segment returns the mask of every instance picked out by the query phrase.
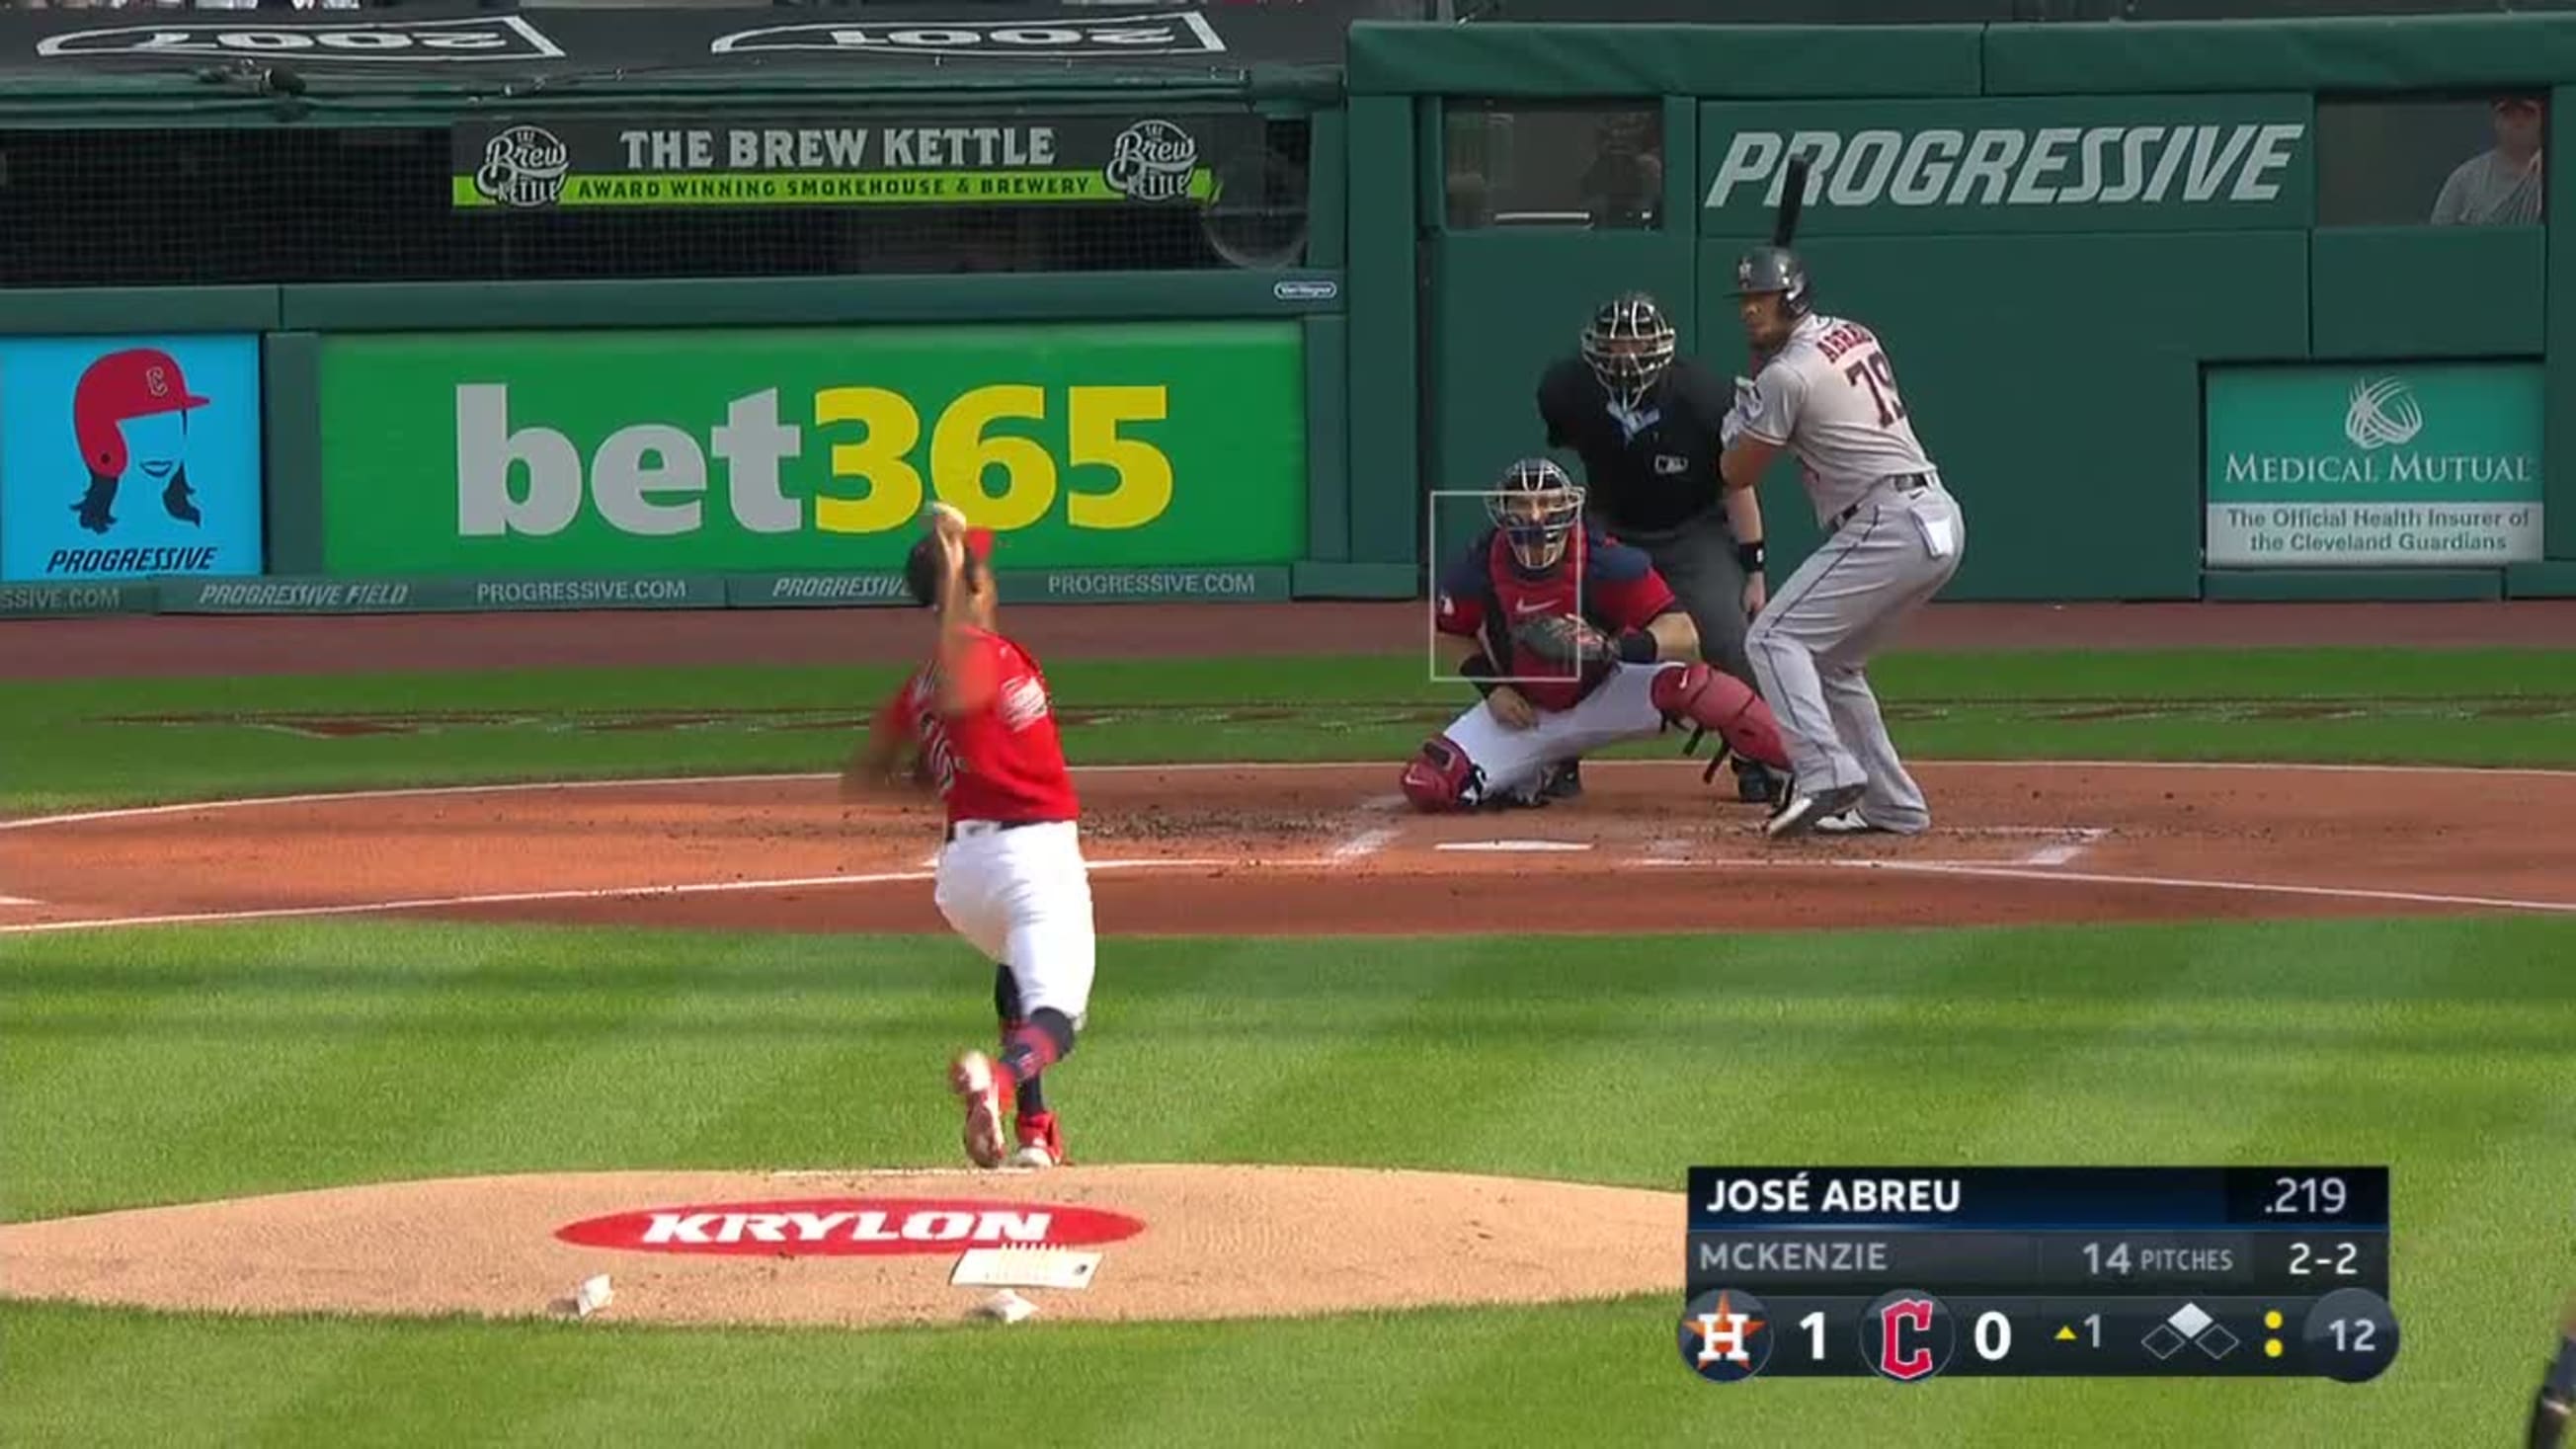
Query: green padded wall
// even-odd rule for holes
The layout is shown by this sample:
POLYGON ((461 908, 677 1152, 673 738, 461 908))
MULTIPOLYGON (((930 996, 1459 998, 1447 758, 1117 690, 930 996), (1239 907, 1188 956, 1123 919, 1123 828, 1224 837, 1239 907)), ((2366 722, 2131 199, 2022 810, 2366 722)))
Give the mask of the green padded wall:
MULTIPOLYGON (((1805 250, 1821 310, 1861 320, 1881 335, 1920 437, 1965 510, 1970 543, 1951 597, 2176 599, 2198 597, 2201 523, 2198 369, 2203 361, 2300 357, 2307 339, 2307 238, 2303 232, 2218 234, 1820 239, 1805 250)), ((1812 514, 1785 468, 1764 486, 1766 512, 1783 552, 1803 553, 1815 538, 1812 514)), ((1743 241, 1710 241, 1702 253, 1702 337, 1733 332, 1723 279, 1743 241)))
POLYGON ((1793 97, 1822 95, 1921 96, 1978 94, 1984 37, 1979 26, 1703 26, 1656 24, 1582 25, 1556 24, 1464 25, 1361 21, 1349 30, 1347 83, 1353 95, 1386 93, 1498 97, 1677 96, 1793 97))
MULTIPOLYGON (((1690 347, 1695 304, 1689 237, 1653 232, 1588 233, 1553 229, 1542 231, 1499 230, 1448 234, 1433 243, 1432 348, 1427 384, 1434 418, 1426 486, 1437 489, 1484 489, 1516 457, 1548 451, 1535 406, 1535 385, 1547 363, 1576 351, 1580 330, 1594 309, 1620 291, 1642 288, 1659 297, 1690 347)), ((1471 499, 1440 504, 1440 557, 1472 535, 1477 514, 1471 499)), ((1580 476, 1571 454, 1558 455, 1580 476)))
POLYGON ((1986 27, 1983 74, 1985 94, 2152 93, 2294 88, 2313 92, 2394 91, 2525 83, 2576 72, 2576 14, 2368 17, 2290 20, 2162 21, 2151 24, 2003 24, 1986 27))
MULTIPOLYGON (((2547 335, 2551 345, 2546 372, 2548 408, 2544 423, 2544 548, 2548 558, 2576 560, 2576 229, 2563 223, 2549 228, 2547 335)), ((2547 191, 2560 202, 2553 210, 2563 212, 2566 199, 2576 191, 2576 87, 2562 85, 2552 93, 2547 191)))
POLYGON ((2542 227, 2322 228, 2312 234, 2312 355, 2321 358, 2489 357, 2542 354, 2547 237, 2542 227))

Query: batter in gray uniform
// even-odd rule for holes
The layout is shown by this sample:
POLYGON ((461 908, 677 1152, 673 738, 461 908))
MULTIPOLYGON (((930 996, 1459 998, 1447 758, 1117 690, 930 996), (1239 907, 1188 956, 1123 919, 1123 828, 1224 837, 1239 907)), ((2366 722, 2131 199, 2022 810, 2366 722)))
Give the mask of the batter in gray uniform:
POLYGON ((1743 324, 1761 365, 1754 379, 1739 380, 1720 466, 1728 489, 1749 493, 1775 454, 1784 447, 1799 459, 1802 479, 1827 538, 1764 606, 1748 632, 1747 654, 1789 745, 1794 781, 1765 828, 1774 839, 1818 831, 1918 833, 1930 826, 1929 806, 1891 744, 1863 668, 1906 618, 1947 584, 1959 565, 1965 542, 1963 516, 1916 438, 1884 347, 1865 325, 1812 312, 1803 264, 1787 249, 1764 246, 1738 261, 1736 294, 1743 324))

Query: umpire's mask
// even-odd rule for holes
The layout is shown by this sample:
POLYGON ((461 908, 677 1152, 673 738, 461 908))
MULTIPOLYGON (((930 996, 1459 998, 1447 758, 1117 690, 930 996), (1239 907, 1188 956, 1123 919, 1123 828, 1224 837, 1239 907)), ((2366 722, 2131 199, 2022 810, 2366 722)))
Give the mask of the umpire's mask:
POLYGON ((1566 553, 1570 536, 1581 520, 1584 492, 1557 463, 1543 457, 1519 460, 1508 467, 1488 500, 1488 512, 1509 543, 1520 567, 1534 573, 1553 568, 1566 553))
POLYGON ((1645 293, 1628 293, 1600 307, 1582 334, 1582 355, 1618 407, 1633 410, 1670 365, 1677 350, 1677 335, 1654 299, 1645 293))

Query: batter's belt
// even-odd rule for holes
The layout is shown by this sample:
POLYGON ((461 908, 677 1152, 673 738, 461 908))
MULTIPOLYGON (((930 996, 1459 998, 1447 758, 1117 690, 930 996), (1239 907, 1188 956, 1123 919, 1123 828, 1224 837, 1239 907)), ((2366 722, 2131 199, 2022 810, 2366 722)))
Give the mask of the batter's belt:
POLYGON ((1903 495, 1914 495, 1939 484, 1937 472, 1927 472, 1893 475, 1877 480, 1860 499, 1831 518, 1825 525, 1825 532, 1829 534, 1837 532, 1867 506, 1881 489, 1888 489, 1903 495))

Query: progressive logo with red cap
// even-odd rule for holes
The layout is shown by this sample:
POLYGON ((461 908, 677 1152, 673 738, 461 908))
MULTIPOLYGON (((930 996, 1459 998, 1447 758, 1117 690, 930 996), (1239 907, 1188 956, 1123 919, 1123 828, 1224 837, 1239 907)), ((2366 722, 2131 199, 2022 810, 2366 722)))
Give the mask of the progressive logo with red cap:
POLYGON ((580 1246, 644 1252, 782 1257, 861 1256, 953 1253, 972 1248, 1093 1246, 1128 1239, 1146 1230, 1143 1220, 1117 1213, 1070 1205, 966 1199, 820 1198, 648 1208, 586 1219, 556 1229, 556 1239, 580 1246))

